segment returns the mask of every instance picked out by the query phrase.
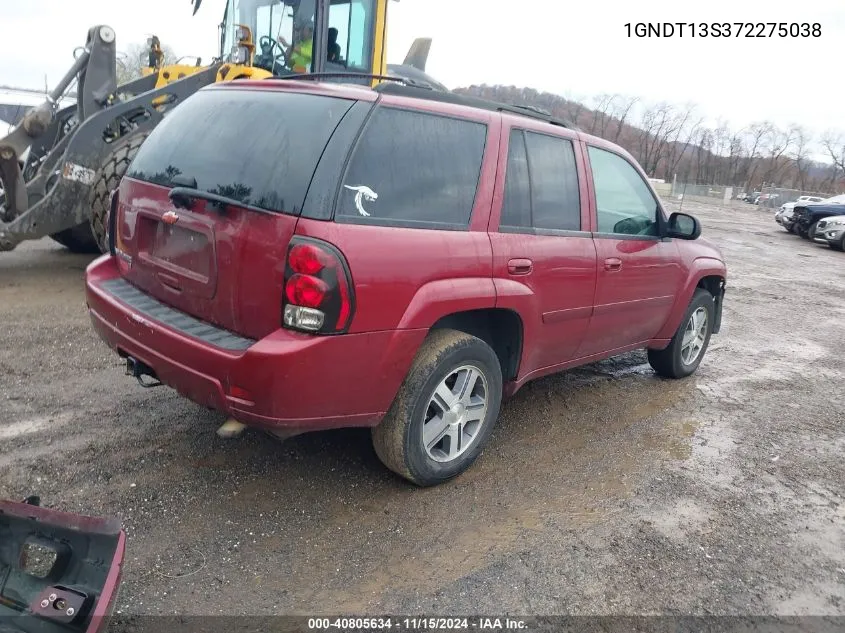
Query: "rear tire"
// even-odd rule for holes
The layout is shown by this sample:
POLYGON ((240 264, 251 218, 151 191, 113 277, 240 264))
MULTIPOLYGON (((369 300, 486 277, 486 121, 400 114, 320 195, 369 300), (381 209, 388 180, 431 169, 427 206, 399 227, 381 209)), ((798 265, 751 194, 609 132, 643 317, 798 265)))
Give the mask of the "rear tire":
POLYGON ((108 215, 111 192, 118 187, 130 164, 150 132, 143 132, 128 136, 116 142, 112 151, 107 157, 102 167, 97 174, 97 178, 93 187, 90 201, 91 209, 90 230, 100 252, 104 253, 109 250, 108 239, 108 215))
POLYGON ((689 376, 696 371, 707 350, 711 336, 715 315, 715 304, 713 296, 704 289, 697 288, 679 327, 668 346, 662 350, 648 350, 648 360, 655 372, 663 377, 676 379, 689 376), (701 323, 702 314, 705 320, 701 323))
POLYGON ((460 331, 444 329, 431 332, 422 345, 389 411, 381 423, 372 430, 373 445, 378 456, 386 467, 419 486, 430 486, 442 483, 467 470, 476 460, 489 438, 499 414, 502 395, 502 376, 500 363, 494 351, 482 340, 460 331))

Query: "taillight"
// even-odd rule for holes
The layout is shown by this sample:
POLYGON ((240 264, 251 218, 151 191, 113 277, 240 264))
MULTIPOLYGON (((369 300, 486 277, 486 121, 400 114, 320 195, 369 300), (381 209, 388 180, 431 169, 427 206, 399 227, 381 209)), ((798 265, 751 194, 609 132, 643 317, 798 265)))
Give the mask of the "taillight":
POLYGON ((116 239, 117 213, 119 198, 118 189, 115 189, 110 196, 107 223, 107 231, 108 251, 112 257, 116 255, 116 239))
POLYGON ((283 323, 285 327, 302 331, 323 334, 338 334, 347 331, 354 313, 354 295, 351 277, 345 258, 337 248, 326 242, 312 238, 294 237, 288 249, 285 271, 283 301, 283 323))

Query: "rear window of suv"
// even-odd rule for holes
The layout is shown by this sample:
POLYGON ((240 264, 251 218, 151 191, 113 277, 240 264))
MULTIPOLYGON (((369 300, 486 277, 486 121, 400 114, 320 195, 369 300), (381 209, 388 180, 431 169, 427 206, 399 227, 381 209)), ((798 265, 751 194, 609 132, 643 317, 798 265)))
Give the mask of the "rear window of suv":
POLYGON ((329 139, 340 121, 354 102, 350 100, 306 94, 275 91, 212 89, 198 92, 167 115, 141 147, 127 173, 129 177, 165 186, 173 186, 171 179, 178 175, 196 179, 198 189, 235 199, 245 204, 273 211, 298 214, 316 166, 329 139))
POLYGON ((354 152, 341 187, 336 216, 340 221, 416 228, 464 228, 468 226, 477 191, 487 134, 487 125, 474 121, 384 106, 374 112, 354 152))

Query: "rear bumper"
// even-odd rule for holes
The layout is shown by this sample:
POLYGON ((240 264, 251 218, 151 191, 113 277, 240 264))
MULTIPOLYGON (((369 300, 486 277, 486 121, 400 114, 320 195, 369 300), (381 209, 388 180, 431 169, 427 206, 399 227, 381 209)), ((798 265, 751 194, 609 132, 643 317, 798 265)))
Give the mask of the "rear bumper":
POLYGON ((389 407, 426 333, 422 330, 403 330, 324 337, 307 335, 280 329, 242 350, 223 349, 141 314, 106 290, 102 284, 120 276, 112 257, 103 256, 91 264, 86 273, 86 297, 92 324, 101 338, 122 356, 131 356, 152 368, 160 381, 198 404, 221 411, 246 424, 271 430, 304 431, 355 426, 375 426, 389 407))

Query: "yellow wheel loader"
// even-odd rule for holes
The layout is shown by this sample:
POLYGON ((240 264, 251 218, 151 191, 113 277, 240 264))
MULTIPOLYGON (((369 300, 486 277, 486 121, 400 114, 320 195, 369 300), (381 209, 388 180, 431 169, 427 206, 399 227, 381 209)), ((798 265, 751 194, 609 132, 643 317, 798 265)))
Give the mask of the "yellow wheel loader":
MULTIPOLYGON (((424 73, 430 40, 416 40, 403 65, 387 66, 385 40, 389 0, 227 0, 221 30, 219 55, 208 65, 164 64, 160 43, 156 37, 150 39, 149 63, 139 79, 118 86, 116 76, 116 33, 105 25, 90 28, 84 49, 80 49, 73 65, 42 105, 29 111, 8 136, 0 139, 0 251, 14 249, 20 242, 49 236, 75 252, 107 252, 106 218, 110 193, 115 189, 141 144, 167 113, 202 87, 219 81, 295 77, 307 74, 319 79, 370 84, 389 78, 446 89, 424 73), (77 87, 76 105, 60 109, 57 105, 75 82, 77 87)), ((237 112, 220 112, 220 125, 225 125, 226 118, 238 116, 237 112)), ((192 0, 195 14, 203 0, 192 0)))

